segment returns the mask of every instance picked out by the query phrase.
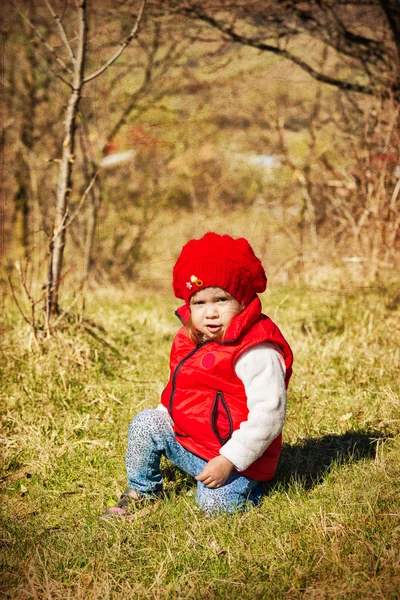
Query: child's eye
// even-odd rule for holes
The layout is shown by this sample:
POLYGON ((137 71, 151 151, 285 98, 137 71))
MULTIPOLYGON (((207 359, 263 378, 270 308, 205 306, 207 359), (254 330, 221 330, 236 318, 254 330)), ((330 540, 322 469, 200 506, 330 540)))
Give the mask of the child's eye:
POLYGON ((202 301, 194 301, 193 300, 192 305, 201 305, 205 303, 202 301))
POLYGON ((218 297, 218 302, 227 302, 228 299, 225 297, 220 297, 219 299, 218 297))

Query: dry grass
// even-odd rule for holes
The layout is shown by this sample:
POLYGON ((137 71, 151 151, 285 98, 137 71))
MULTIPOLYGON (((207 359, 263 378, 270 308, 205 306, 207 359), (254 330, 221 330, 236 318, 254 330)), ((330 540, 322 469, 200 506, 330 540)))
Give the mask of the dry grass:
POLYGON ((111 290, 89 299, 90 316, 107 331, 94 330, 96 339, 76 323, 29 352, 26 331, 10 308, 10 327, 3 336, 2 387, 4 413, 2 428, 2 594, 9 599, 84 599, 250 598, 254 599, 397 598, 400 592, 399 545, 400 529, 399 509, 400 451, 399 357, 400 319, 395 287, 360 291, 352 289, 280 288, 267 293, 263 300, 266 312, 277 321, 295 350, 295 368, 290 393, 284 448, 276 480, 268 485, 260 508, 230 517, 205 518, 195 506, 192 480, 169 468, 166 487, 167 497, 152 514, 133 522, 102 522, 97 518, 125 486, 123 461, 128 421, 138 409, 156 405, 167 376, 169 347, 176 327, 171 300, 149 299, 146 294, 111 290))

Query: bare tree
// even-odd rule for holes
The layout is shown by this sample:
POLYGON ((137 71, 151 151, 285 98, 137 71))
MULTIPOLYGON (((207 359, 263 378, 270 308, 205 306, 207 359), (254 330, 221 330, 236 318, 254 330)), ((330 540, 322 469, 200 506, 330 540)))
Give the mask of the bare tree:
MULTIPOLYGON (((102 199, 102 183, 107 180, 107 170, 103 171, 102 162, 105 153, 113 146, 116 152, 122 150, 117 147, 116 141, 120 132, 132 130, 132 122, 143 116, 150 110, 154 110, 166 98, 180 93, 182 86, 177 80, 168 76, 170 71, 178 68, 181 62, 185 63, 187 50, 191 43, 190 39, 182 38, 175 30, 173 36, 168 24, 154 19, 138 42, 141 53, 140 67, 141 77, 135 88, 129 91, 120 110, 116 114, 104 135, 101 153, 95 150, 91 142, 90 125, 93 121, 94 115, 88 107, 81 110, 81 142, 86 184, 87 185, 96 173, 97 177, 90 193, 84 240, 81 244, 83 254, 82 283, 86 282, 95 263, 93 255, 96 228, 102 199)), ((146 179, 151 180, 150 187, 154 188, 154 181, 159 179, 155 162, 154 141, 150 135, 139 144, 137 139, 130 139, 130 150, 134 150, 137 164, 141 162, 139 171, 146 174, 146 179), (152 152, 144 152, 144 142, 153 145, 152 152), (146 155, 144 161, 142 154, 146 155)), ((139 256, 139 248, 146 236, 148 227, 154 213, 150 198, 155 196, 151 194, 145 200, 138 231, 125 254, 123 264, 128 265, 139 256)), ((111 84, 111 89, 116 82, 121 83, 133 67, 129 62, 127 68, 120 67, 111 84)), ((114 254, 109 260, 118 262, 118 257, 114 254)), ((163 108, 164 112, 174 113, 173 109, 163 108)), ((133 273, 135 269, 131 266, 128 272, 133 273)), ((130 236, 128 228, 124 236, 130 236)))
POLYGON ((207 0, 200 2, 196 0, 169 0, 169 8, 205 23, 225 40, 235 45, 244 45, 259 51, 274 54, 295 64, 317 81, 333 86, 348 92, 356 92, 369 95, 400 94, 400 3, 396 0, 267 0, 263 2, 256 0, 207 0), (322 69, 320 58, 326 47, 329 51, 329 59, 322 69), (350 73, 345 77, 337 74, 344 70, 350 73), (309 49, 307 53, 301 51, 301 47, 309 49))
MULTIPOLYGON (((87 38, 88 32, 86 0, 77 0, 76 4, 77 20, 77 33, 74 51, 72 42, 69 38, 60 17, 49 0, 45 0, 45 4, 56 23, 60 40, 66 50, 68 58, 66 60, 46 41, 38 28, 18 9, 19 14, 30 25, 41 42, 52 55, 62 72, 57 75, 70 88, 70 94, 65 114, 63 142, 58 175, 56 201, 56 213, 53 233, 50 244, 49 274, 47 286, 48 290, 46 301, 46 312, 48 320, 59 311, 59 291, 62 275, 63 259, 67 229, 72 221, 69 215, 69 202, 72 186, 72 177, 75 158, 75 151, 77 127, 77 116, 84 86, 104 73, 121 55, 138 33, 147 0, 142 0, 133 26, 127 38, 104 64, 92 73, 85 75, 85 64, 87 53, 87 38)), ((88 187, 92 188, 92 181, 88 187)))
MULTIPOLYGON (((51 241, 47 304, 47 316, 58 313, 58 295, 63 261, 68 213, 68 205, 71 189, 71 181, 74 159, 76 124, 76 117, 79 105, 84 78, 84 72, 86 53, 87 32, 86 9, 86 0, 80 0, 77 5, 78 21, 78 41, 76 57, 71 53, 71 59, 74 65, 72 87, 65 119, 65 129, 58 180, 56 206, 56 217, 53 236, 51 241)), ((68 41, 67 48, 71 49, 68 41)))
POLYGON ((330 135, 326 136, 324 116, 321 104, 321 87, 320 85, 313 103, 307 103, 303 110, 311 109, 309 130, 306 138, 307 150, 299 159, 288 144, 288 133, 284 126, 285 108, 278 106, 276 127, 279 139, 282 164, 291 171, 291 183, 284 190, 291 203, 294 199, 299 208, 297 217, 299 229, 298 258, 303 265, 306 255, 313 260, 318 259, 319 250, 328 238, 333 242, 335 256, 344 262, 357 264, 364 274, 365 281, 374 283, 385 270, 395 267, 400 238, 400 213, 398 205, 400 182, 398 170, 399 110, 395 102, 384 101, 363 116, 362 127, 355 131, 351 127, 354 122, 354 107, 349 103, 345 103, 341 94, 331 100, 330 120, 335 122, 330 135), (337 156, 337 149, 332 152, 336 138, 345 137, 346 151, 342 157, 337 156))

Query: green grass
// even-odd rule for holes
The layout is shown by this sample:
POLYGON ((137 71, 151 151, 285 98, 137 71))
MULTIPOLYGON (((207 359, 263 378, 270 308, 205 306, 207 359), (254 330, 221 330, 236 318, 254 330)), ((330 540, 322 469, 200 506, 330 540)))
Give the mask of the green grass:
POLYGON ((294 349, 295 360, 281 460, 276 479, 266 486, 261 507, 234 516, 204 517, 194 504, 194 483, 175 469, 168 469, 167 496, 150 516, 133 522, 104 522, 97 519, 106 506, 113 503, 125 486, 124 455, 128 422, 139 409, 156 406, 167 377, 169 348, 177 325, 173 300, 112 291, 95 296, 89 301, 90 317, 107 332, 92 327, 95 337, 76 324, 29 350, 29 331, 20 323, 11 304, 3 338, 1 364, 3 405, 1 478, 2 498, 2 594, 9 599, 197 599, 398 598, 400 594, 400 509, 399 366, 400 312, 394 287, 362 291, 282 288, 266 293, 263 299, 264 309, 278 323, 294 349))

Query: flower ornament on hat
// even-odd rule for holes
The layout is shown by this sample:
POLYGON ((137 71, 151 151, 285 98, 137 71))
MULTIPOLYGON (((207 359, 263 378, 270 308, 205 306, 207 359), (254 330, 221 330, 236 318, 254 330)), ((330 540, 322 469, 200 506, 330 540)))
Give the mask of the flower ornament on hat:
POLYGON ((221 235, 211 232, 200 239, 190 240, 182 249, 173 270, 173 288, 176 297, 181 298, 188 304, 192 295, 201 289, 209 287, 219 287, 230 293, 237 301, 246 306, 257 293, 261 293, 266 289, 267 279, 261 262, 255 255, 253 250, 248 241, 243 238, 235 239, 227 235, 221 235))
POLYGON ((190 277, 190 281, 186 282, 186 287, 190 290, 192 290, 194 286, 197 286, 197 288, 201 288, 203 285, 203 281, 199 279, 194 275, 193 275, 190 277))

